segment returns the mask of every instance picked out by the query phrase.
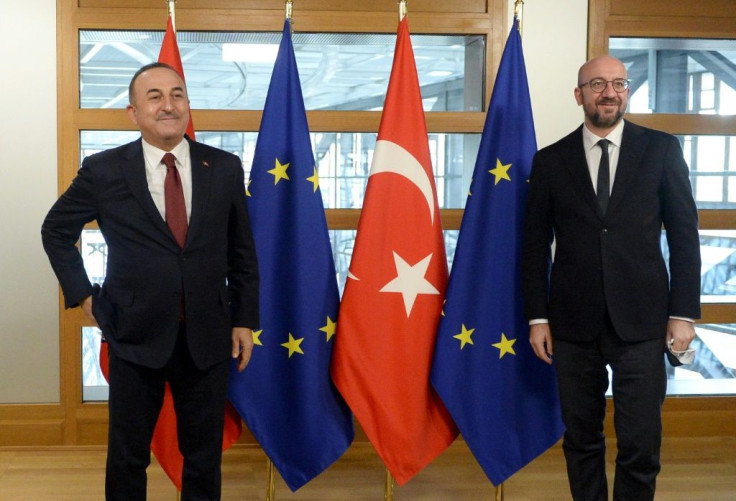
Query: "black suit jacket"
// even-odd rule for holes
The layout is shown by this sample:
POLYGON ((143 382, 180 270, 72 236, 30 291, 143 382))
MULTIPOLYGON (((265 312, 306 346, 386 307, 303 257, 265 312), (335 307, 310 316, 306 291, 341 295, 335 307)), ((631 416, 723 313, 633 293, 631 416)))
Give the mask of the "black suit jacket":
POLYGON ((639 126, 627 121, 624 127, 620 153, 609 206, 604 216, 599 209, 584 153, 582 127, 556 143, 539 151, 534 157, 526 217, 522 267, 526 315, 528 319, 548 318, 553 337, 569 340, 593 340, 603 328, 607 310, 618 335, 629 342, 665 337, 668 316, 700 318, 700 254, 697 213, 690 186, 687 168, 678 140, 669 134, 639 126), (669 274, 660 247, 661 230, 664 225, 669 249, 669 274), (554 263, 551 262, 551 243, 555 239, 554 263))
POLYGON ((185 299, 187 341, 192 358, 198 367, 205 368, 229 358, 232 346, 231 331, 233 326, 255 328, 258 324, 258 277, 256 257, 246 206, 243 172, 240 159, 229 153, 190 140, 192 179, 192 207, 186 243, 181 249, 154 204, 147 185, 142 145, 140 140, 86 158, 76 178, 51 209, 42 226, 43 244, 63 291, 66 307, 76 306, 94 291, 75 245, 85 224, 96 219, 108 247, 106 280, 93 297, 93 312, 111 347, 120 358, 148 367, 160 368, 170 359, 178 335, 182 292, 185 299))

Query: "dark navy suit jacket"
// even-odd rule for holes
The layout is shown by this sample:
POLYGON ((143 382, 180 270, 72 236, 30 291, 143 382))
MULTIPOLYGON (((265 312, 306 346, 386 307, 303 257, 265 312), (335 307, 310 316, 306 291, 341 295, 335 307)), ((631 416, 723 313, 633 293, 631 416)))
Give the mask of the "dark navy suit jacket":
POLYGON ((607 311, 618 335, 626 341, 641 341, 665 336, 669 316, 700 318, 700 254, 697 211, 692 195, 687 166, 677 139, 669 134, 639 126, 627 121, 624 128, 618 164, 607 213, 603 216, 597 203, 584 152, 582 126, 558 142, 539 151, 533 161, 525 226, 525 235, 522 265, 526 315, 528 319, 548 318, 553 337, 573 341, 593 340, 603 328, 607 311), (666 230, 669 253, 669 273, 660 248, 662 227, 666 230), (554 261, 552 265, 550 247, 554 237, 556 242, 554 261))
POLYGON ((147 185, 141 139, 126 145, 92 155, 85 159, 76 178, 51 209, 42 226, 43 244, 63 291, 66 307, 74 307, 94 292, 75 244, 85 224, 96 220, 108 246, 106 279, 93 298, 93 313, 111 347, 120 358, 148 367, 161 368, 173 353, 179 329, 182 293, 184 297, 187 341, 192 358, 198 367, 205 368, 229 358, 232 349, 231 330, 233 326, 258 327, 258 276, 256 256, 246 206, 243 170, 239 158, 229 153, 190 140, 192 179, 192 207, 186 243, 181 249, 154 204, 147 185))

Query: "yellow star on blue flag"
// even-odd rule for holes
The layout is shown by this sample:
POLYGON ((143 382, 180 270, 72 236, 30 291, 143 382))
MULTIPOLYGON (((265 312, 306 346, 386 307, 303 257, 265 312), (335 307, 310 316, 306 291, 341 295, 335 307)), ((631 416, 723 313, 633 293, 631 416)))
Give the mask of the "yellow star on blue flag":
POLYGON ((472 339, 472 335, 475 329, 467 329, 465 325, 462 323, 461 332, 452 337, 461 341, 460 349, 463 349, 467 343, 468 344, 473 345, 474 343, 472 339))
POLYGON ((266 171, 274 176, 274 185, 278 184, 279 181, 283 179, 286 180, 290 180, 286 170, 290 167, 290 163, 286 163, 282 164, 277 157, 275 160, 275 168, 266 171))
POLYGON ((288 349, 288 357, 290 358, 295 353, 301 354, 303 355, 304 353, 301 347, 301 344, 304 340, 304 338, 295 339, 291 333, 288 333, 289 339, 287 342, 281 344, 281 346, 288 349))
POLYGON ((513 346, 517 339, 508 340, 503 332, 501 341, 497 343, 493 343, 492 346, 499 349, 499 358, 504 358, 502 357, 508 353, 516 355, 515 350, 514 352, 513 346))
POLYGON ((502 180, 511 181, 508 172, 512 164, 503 164, 500 159, 497 159, 495 168, 488 171, 494 176, 495 181, 494 184, 497 185, 502 180))

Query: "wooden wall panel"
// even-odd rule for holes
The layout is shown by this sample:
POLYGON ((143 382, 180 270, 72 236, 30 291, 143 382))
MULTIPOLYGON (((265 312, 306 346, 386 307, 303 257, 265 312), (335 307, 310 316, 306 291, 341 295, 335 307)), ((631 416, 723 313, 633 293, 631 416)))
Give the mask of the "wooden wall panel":
POLYGON ((63 439, 65 415, 63 407, 57 404, 39 404, 35 405, 0 405, 0 446, 38 446, 59 445, 64 443, 63 439))
MULTIPOLYGON (((327 10, 340 11, 370 11, 398 12, 397 0, 374 0, 370 2, 357 2, 353 0, 297 0, 293 5, 294 12, 301 11, 327 10)), ((259 10, 277 10, 286 3, 275 0, 177 0, 176 9, 236 9, 259 10)), ((487 13, 486 0, 416 0, 408 2, 408 12, 445 12, 468 13, 487 13)), ((166 10, 166 2, 153 0, 79 0, 79 8, 89 8, 100 7, 111 8, 120 7, 156 9, 166 10)))
POLYGON ((610 16, 630 16, 655 17, 697 17, 717 15, 721 17, 736 17, 736 3, 732 0, 650 0, 646 1, 636 0, 608 0, 608 11, 610 16))
MULTIPOLYGON (((65 442, 63 437, 64 413, 59 405, 0 406, 0 446, 25 446, 44 447, 64 445, 105 445, 107 441, 107 404, 93 404, 80 410, 75 422, 77 439, 72 443, 65 442)), ((736 436, 736 398, 694 397, 670 397, 665 402, 663 413, 664 437, 713 437, 736 436)), ((609 438, 615 437, 612 419, 613 406, 609 399, 605 431, 609 438)), ((254 445, 258 444, 250 431, 245 428, 238 444, 254 445)), ((358 423, 356 423, 355 443, 368 443, 367 436, 358 423)))
POLYGON ((736 38, 736 0, 704 0, 697 2, 681 0, 589 0, 589 16, 588 57, 594 57, 608 52, 608 38, 614 36, 692 38, 736 38))

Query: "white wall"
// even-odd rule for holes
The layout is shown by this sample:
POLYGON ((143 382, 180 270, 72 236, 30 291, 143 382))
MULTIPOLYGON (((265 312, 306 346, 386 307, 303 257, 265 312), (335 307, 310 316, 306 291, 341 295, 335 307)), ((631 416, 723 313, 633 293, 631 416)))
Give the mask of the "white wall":
POLYGON ((55 279, 41 247, 40 228, 44 216, 57 196, 56 37, 56 0, 0 0, 0 46, 3 54, 0 72, 0 151, 4 160, 0 173, 0 217, 3 236, 0 245, 0 403, 42 403, 59 401, 59 366, 58 291, 55 279))
MULTIPOLYGON (((522 14, 523 28, 522 41, 538 144, 539 148, 549 145, 564 136, 582 123, 583 116, 575 101, 573 91, 577 83, 577 73, 579 68, 586 60, 587 44, 588 0, 525 0, 522 14)), ((509 27, 513 18, 515 0, 509 0, 509 27)))
MULTIPOLYGON (((58 288, 40 243, 40 224, 57 195, 56 64, 56 0, 0 0, 0 45, 3 49, 3 64, 0 73, 0 151, 5 159, 0 175, 0 217, 4 235, 0 247, 0 404, 59 402, 58 288)), ((582 116, 572 96, 578 68, 585 61, 587 33, 587 0, 526 0, 523 15, 523 43, 538 143, 542 147, 558 139, 580 124, 582 116)), ((514 0, 509 0, 509 14, 513 13, 514 0)))

